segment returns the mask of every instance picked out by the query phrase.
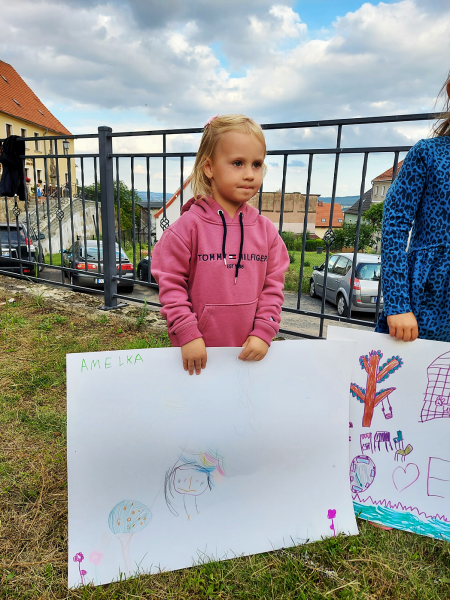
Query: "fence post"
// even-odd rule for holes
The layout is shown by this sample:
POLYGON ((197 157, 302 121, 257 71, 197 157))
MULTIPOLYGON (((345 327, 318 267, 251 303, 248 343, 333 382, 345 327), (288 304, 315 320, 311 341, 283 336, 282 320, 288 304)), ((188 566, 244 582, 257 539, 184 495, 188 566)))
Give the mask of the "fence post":
POLYGON ((104 306, 100 309, 108 310, 120 307, 117 303, 117 281, 113 277, 116 273, 115 228, 114 199, 113 167, 112 148, 111 128, 106 126, 98 126, 99 147, 100 186, 101 196, 102 238, 104 288, 104 306))

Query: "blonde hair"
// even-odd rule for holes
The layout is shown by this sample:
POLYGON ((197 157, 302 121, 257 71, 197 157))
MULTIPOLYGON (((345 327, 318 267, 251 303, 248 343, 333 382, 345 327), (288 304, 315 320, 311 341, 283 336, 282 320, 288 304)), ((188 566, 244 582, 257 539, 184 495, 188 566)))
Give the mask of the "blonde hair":
POLYGON ((444 109, 440 116, 440 121, 437 122, 433 129, 433 134, 435 137, 442 136, 450 135, 450 99, 447 94, 447 86, 450 82, 450 71, 448 76, 439 93, 438 98, 443 94, 448 97, 444 105, 444 109))
MULTIPOLYGON (((261 126, 247 116, 240 114, 229 114, 216 117, 205 127, 191 176, 191 187, 195 198, 203 197, 212 195, 212 188, 210 180, 204 172, 204 166, 208 158, 212 158, 217 144, 221 136, 227 132, 234 131, 250 135, 254 135, 262 144, 264 151, 264 158, 266 155, 266 144, 263 132, 261 126)), ((265 175, 265 165, 263 165, 263 174, 265 175)))

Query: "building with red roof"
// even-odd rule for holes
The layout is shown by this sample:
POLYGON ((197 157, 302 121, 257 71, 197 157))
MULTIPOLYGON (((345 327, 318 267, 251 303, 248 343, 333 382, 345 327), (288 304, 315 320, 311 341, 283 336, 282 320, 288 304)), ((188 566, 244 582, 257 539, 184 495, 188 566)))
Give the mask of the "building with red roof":
MULTIPOLYGON (((41 137, 59 135, 71 135, 70 131, 60 122, 42 102, 12 66, 5 62, 0 60, 0 140, 12 135, 24 137, 41 137)), ((46 185, 56 187, 59 174, 59 185, 63 186, 71 179, 73 191, 76 192, 76 176, 74 160, 71 160, 70 177, 67 166, 67 159, 58 159, 58 166, 53 156, 56 150, 60 155, 64 153, 61 140, 56 147, 53 140, 26 141, 26 155, 36 156, 35 165, 30 157, 25 159, 25 169, 30 191, 37 181, 42 187, 46 185), (43 159, 48 156, 48 161, 43 159)), ((69 139, 69 154, 74 153, 73 140, 69 139)))

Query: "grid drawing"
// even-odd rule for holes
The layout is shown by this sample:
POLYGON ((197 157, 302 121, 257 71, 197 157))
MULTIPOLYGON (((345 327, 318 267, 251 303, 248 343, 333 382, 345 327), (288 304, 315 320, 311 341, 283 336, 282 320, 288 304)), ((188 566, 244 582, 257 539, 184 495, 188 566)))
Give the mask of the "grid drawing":
POLYGON ((428 382, 421 414, 421 422, 425 422, 437 418, 450 418, 450 352, 446 352, 434 360, 429 366, 427 370, 428 382))

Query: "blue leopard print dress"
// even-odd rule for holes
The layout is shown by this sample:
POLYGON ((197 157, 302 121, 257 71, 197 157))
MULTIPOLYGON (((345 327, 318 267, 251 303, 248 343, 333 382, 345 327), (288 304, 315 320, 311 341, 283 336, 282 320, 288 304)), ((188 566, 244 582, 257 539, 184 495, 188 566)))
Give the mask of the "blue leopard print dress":
POLYGON ((396 179, 389 189, 385 199, 383 216, 381 260, 384 308, 375 330, 382 333, 389 333, 386 316, 409 312, 413 312, 418 322, 420 338, 450 342, 450 135, 420 140, 408 153, 396 179), (412 226, 409 246, 407 252, 408 236, 412 226))

